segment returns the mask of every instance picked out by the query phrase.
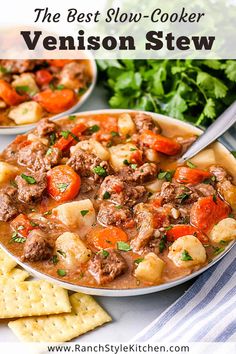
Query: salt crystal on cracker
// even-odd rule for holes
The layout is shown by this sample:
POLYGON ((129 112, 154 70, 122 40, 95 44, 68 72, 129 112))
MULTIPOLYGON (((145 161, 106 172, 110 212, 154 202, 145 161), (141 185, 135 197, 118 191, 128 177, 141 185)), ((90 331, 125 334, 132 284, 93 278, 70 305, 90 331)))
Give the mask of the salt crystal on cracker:
POLYGON ((33 281, 17 282, 3 277, 3 279, 0 278, 0 318, 7 318, 31 316, 37 316, 51 314, 55 314, 72 311, 67 291, 64 289, 54 284, 43 281, 33 281))
POLYGON ((70 296, 70 300, 72 307, 72 312, 68 314, 64 314, 29 318, 19 319, 15 321, 11 321, 8 325, 19 339, 26 342, 61 342, 68 341, 85 333, 92 330, 97 327, 111 321, 111 317, 101 308, 91 296, 78 293, 76 293, 70 296))

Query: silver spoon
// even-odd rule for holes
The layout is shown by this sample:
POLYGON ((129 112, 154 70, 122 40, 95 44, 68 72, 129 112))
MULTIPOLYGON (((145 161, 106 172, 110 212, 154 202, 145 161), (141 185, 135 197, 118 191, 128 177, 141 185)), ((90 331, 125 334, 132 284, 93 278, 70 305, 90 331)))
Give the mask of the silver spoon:
POLYGON ((184 154, 183 156, 179 158, 178 162, 181 163, 185 162, 185 161, 190 159, 213 142, 227 131, 236 121, 236 101, 228 107, 217 119, 214 123, 209 126, 203 134, 199 136, 199 137, 190 147, 184 154))

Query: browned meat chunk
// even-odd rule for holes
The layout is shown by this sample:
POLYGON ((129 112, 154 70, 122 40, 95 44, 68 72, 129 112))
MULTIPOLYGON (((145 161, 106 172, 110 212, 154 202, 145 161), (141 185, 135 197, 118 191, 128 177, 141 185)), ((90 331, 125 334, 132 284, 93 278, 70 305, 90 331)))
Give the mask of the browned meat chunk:
POLYGON ((133 169, 132 167, 126 167, 121 170, 119 174, 119 176, 121 176, 124 181, 128 181, 133 182, 138 184, 142 184, 152 180, 156 178, 157 177, 158 169, 157 165, 153 163, 146 163, 141 166, 133 169))
POLYGON ((98 194, 98 201, 108 200, 113 203, 120 205, 125 205, 131 207, 136 204, 147 199, 147 194, 146 190, 144 186, 134 186, 130 185, 124 181, 118 176, 111 175, 113 176, 107 176, 102 183, 99 189, 98 194))
POLYGON ((50 258, 52 255, 53 251, 53 247, 52 242, 51 242, 46 234, 40 230, 32 230, 29 235, 25 243, 24 247, 23 256, 24 260, 27 260, 32 262, 45 260, 50 258))
POLYGON ((176 140, 178 142, 182 145, 182 152, 181 152, 182 154, 186 152, 188 148, 192 145, 197 138, 198 137, 194 136, 192 137, 187 138, 181 137, 177 137, 176 140))
POLYGON ((132 240, 132 247, 136 252, 145 246, 146 246, 152 237, 154 230, 154 216, 153 211, 150 205, 142 203, 138 204, 134 207, 134 217, 138 231, 138 233, 136 237, 132 240))
POLYGON ((15 180, 17 184, 18 188, 18 196, 19 200, 25 203, 29 203, 34 202, 40 199, 42 196, 47 187, 46 176, 44 173, 39 172, 34 174, 30 175, 30 177, 34 177, 35 183, 31 184, 28 183, 25 179, 20 176, 17 176, 15 180))
POLYGON ((49 166, 51 166, 52 167, 57 165, 60 164, 60 163, 62 156, 61 150, 55 147, 51 147, 53 148, 49 148, 45 156, 44 161, 46 167, 49 166))
POLYGON ((50 169, 50 165, 47 165, 47 160, 46 162, 44 158, 46 153, 48 149, 45 145, 39 142, 32 142, 31 144, 27 145, 19 150, 18 157, 18 163, 22 165, 27 166, 30 170, 35 171, 46 171, 50 169))
POLYGON ((70 158, 67 163, 70 166, 82 177, 93 177, 93 181, 99 182, 101 181, 103 177, 107 176, 111 171, 110 167, 107 161, 103 161, 99 158, 97 157, 93 154, 89 154, 79 149, 78 148, 70 158))
POLYGON ((227 172, 223 167, 214 165, 209 168, 209 172, 211 172, 215 177, 217 182, 220 182, 224 180, 225 179, 231 180, 232 179, 231 176, 229 176, 227 172))
POLYGON ((76 62, 72 62, 65 65, 62 70, 59 77, 60 80, 59 83, 65 85, 67 88, 74 89, 78 88, 78 85, 84 86, 86 84, 87 76, 86 74, 85 76, 85 67, 83 64, 76 62))
POLYGON ((41 64, 39 63, 44 62, 41 60, 1 60, 0 64, 4 67, 7 71, 8 72, 12 74, 20 74, 27 71, 31 71, 36 67, 34 66, 41 64))
POLYGON ((49 118, 43 118, 45 119, 41 119, 40 121, 37 125, 37 130, 39 137, 44 137, 48 135, 49 134, 56 132, 57 128, 57 125, 53 122, 48 119, 49 118))
POLYGON ((105 202, 101 204, 97 217, 98 222, 103 225, 105 226, 110 225, 122 226, 127 227, 131 222, 132 224, 132 214, 129 208, 119 205, 115 205, 111 203, 107 202, 105 202))
POLYGON ((93 276, 94 277, 98 284, 104 284, 108 283, 112 281, 117 277, 125 272, 128 268, 127 264, 124 258, 116 251, 112 249, 107 249, 106 252, 108 253, 100 252, 94 256, 94 257, 90 262, 89 267, 89 271, 93 276))
POLYGON ((201 183, 193 187, 190 188, 193 189, 200 195, 198 196, 207 196, 214 195, 216 192, 215 188, 212 185, 208 184, 201 183))
POLYGON ((168 182, 164 182, 161 189, 160 195, 163 199, 163 203, 185 204, 191 204, 198 200, 199 196, 197 192, 192 189, 189 188, 180 184, 168 182))
POLYGON ((161 129, 157 124, 152 118, 151 116, 143 113, 137 113, 133 118, 138 132, 141 133, 146 130, 151 130, 156 133, 160 133, 161 129))
POLYGON ((18 213, 18 209, 16 203, 16 198, 15 198, 17 191, 15 188, 9 187, 0 191, 0 221, 7 221, 11 219, 17 215, 18 213))

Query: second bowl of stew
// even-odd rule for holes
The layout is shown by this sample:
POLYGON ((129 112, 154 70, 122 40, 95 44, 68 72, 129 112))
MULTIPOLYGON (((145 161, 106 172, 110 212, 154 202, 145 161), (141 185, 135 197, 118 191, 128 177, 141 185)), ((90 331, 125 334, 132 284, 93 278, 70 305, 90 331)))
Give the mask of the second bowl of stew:
POLYGON ((124 296, 144 294, 166 289, 179 284, 199 274, 216 262, 231 248, 236 236, 236 162, 232 154, 218 142, 213 144, 186 163, 178 164, 178 158, 195 140, 202 131, 190 125, 171 118, 148 112, 123 110, 104 110, 75 114, 53 122, 46 118, 40 121, 35 129, 27 134, 18 136, 0 155, 0 241, 3 248, 16 259, 18 263, 39 277, 56 282, 66 288, 91 294, 114 296, 124 296))

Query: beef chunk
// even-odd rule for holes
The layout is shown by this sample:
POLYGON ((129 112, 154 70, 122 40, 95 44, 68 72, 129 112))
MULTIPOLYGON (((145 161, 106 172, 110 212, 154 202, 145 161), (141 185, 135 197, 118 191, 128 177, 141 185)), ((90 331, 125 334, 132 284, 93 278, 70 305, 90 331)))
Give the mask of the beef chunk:
POLYGON ((151 130, 156 133, 160 133, 161 131, 161 129, 157 124, 152 118, 151 116, 143 113, 137 113, 133 118, 138 132, 141 133, 146 130, 151 130))
POLYGON ((76 62, 72 62, 67 64, 63 67, 63 68, 59 76, 59 84, 65 85, 67 88, 74 89, 78 88, 78 84, 82 85, 80 86, 85 86, 87 79, 87 75, 85 75, 85 67, 83 64, 76 62))
POLYGON ((128 181, 133 182, 138 184, 142 184, 152 180, 157 177, 158 169, 157 165, 153 163, 146 163, 141 166, 134 169, 131 167, 126 167, 121 170, 119 174, 124 181, 128 181))
POLYGON ((194 190, 200 195, 198 196, 207 196, 214 195, 216 192, 215 188, 212 185, 208 184, 201 183, 193 187, 190 188, 194 190))
POLYGON ((18 196, 19 200, 25 203, 29 203, 34 202, 40 199, 42 196, 47 187, 46 176, 44 173, 39 172, 29 175, 34 178, 36 182, 35 184, 30 184, 24 179, 20 176, 17 176, 15 180, 17 184, 18 188, 18 196))
POLYGON ((213 174, 216 178, 217 183, 218 182, 221 182, 226 179, 231 180, 232 180, 231 176, 229 176, 227 172, 223 167, 214 165, 209 168, 209 172, 213 174))
POLYGON ((45 119, 41 119, 37 125, 37 130, 39 137, 44 137, 48 135, 49 134, 56 132, 57 128, 57 125, 53 122, 48 119, 49 118, 43 118, 45 119))
POLYGON ((45 167, 51 166, 52 167, 57 165, 60 164, 62 157, 62 155, 61 150, 55 147, 51 147, 47 152, 44 158, 44 161, 45 167))
POLYGON ((104 177, 112 172, 109 165, 107 161, 103 161, 99 158, 93 154, 89 154, 79 149, 78 148, 70 158, 67 163, 70 166, 82 177, 92 177, 95 183, 96 182, 101 182, 103 176, 98 176, 100 175, 96 173, 94 169, 97 167, 101 167, 101 168, 106 171, 104 173, 104 177))
POLYGON ((168 182, 164 182, 161 189, 160 195, 163 199, 163 203, 184 204, 191 204, 198 200, 199 196, 199 194, 192 188, 187 187, 180 184, 168 182))
POLYGON ((132 240, 132 248, 136 251, 140 250, 143 247, 149 242, 152 237, 154 230, 154 214, 152 208, 148 204, 140 203, 141 204, 137 204, 134 208, 134 217, 138 231, 138 233, 136 237, 132 240))
POLYGON ((107 202, 105 202, 101 204, 97 217, 98 222, 103 225, 105 226, 112 225, 128 227, 130 223, 131 225, 132 223, 132 214, 129 208, 119 205, 115 205, 111 203, 107 202))
POLYGON ((22 165, 27 166, 30 170, 35 171, 46 171, 50 169, 50 165, 48 165, 46 160, 44 158, 46 153, 48 149, 45 145, 39 142, 33 142, 19 150, 18 157, 18 163, 22 165))
POLYGON ((104 284, 108 283, 112 281, 117 277, 125 272, 128 268, 127 264, 124 258, 116 251, 112 249, 107 249, 108 255, 105 254, 105 255, 101 252, 95 255, 93 259, 89 262, 89 271, 93 276, 99 285, 100 284, 104 284))
POLYGON ((196 141, 197 137, 195 136, 186 138, 182 137, 177 137, 176 140, 178 142, 182 145, 182 150, 181 152, 182 154, 186 152, 191 145, 196 141))
POLYGON ((7 221, 13 218, 14 217, 18 214, 18 210, 16 202, 16 195, 17 191, 16 189, 11 187, 9 187, 2 189, 0 192, 0 221, 7 221))
POLYGON ((118 176, 111 175, 106 177, 102 183, 99 189, 98 194, 98 201, 104 201, 104 199, 108 199, 111 202, 120 205, 125 205, 131 207, 136 204, 147 199, 147 192, 144 186, 133 186, 129 184, 124 181, 118 176))
POLYGON ((53 248, 52 242, 48 239, 48 237, 45 233, 40 230, 32 230, 29 235, 26 241, 24 246, 23 257, 24 260, 27 260, 32 262, 45 260, 50 258, 52 255, 54 246, 53 248))

